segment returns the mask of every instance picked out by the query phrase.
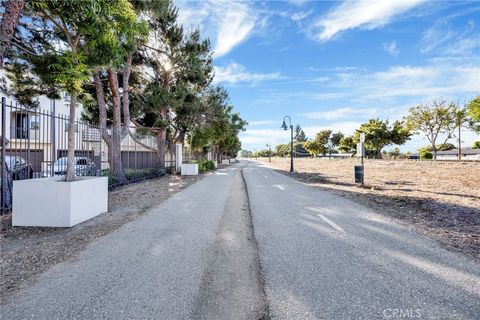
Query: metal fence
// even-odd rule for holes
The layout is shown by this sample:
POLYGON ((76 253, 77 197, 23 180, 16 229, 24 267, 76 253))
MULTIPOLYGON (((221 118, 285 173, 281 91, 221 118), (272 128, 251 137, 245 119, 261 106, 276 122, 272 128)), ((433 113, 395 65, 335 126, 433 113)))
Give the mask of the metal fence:
MULTIPOLYGON (((2 98, 0 123, 1 129, 0 138, 1 191, 1 202, 0 211, 5 212, 11 208, 11 184, 10 180, 31 179, 65 175, 66 171, 66 163, 69 120, 68 116, 57 114, 52 110, 25 107, 11 102, 7 103, 5 98, 2 98)), ((165 168, 160 168, 157 147, 157 142, 155 136, 139 134, 135 128, 129 128, 128 133, 121 141, 121 154, 122 164, 128 183, 165 174, 168 169, 174 167, 175 163, 174 150, 166 150, 165 168)), ((102 139, 99 125, 76 119, 75 124, 75 152, 74 170, 76 175, 81 176, 87 175, 108 176, 110 188, 121 184, 110 176, 108 156, 109 152, 107 144, 102 139)), ((107 133, 111 134, 112 130, 107 127, 107 133)))

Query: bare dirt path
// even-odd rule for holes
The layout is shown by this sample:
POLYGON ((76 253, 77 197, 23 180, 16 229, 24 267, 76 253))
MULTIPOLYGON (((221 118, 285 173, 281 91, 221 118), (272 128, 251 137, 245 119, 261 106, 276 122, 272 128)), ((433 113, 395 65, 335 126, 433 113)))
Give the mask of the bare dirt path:
POLYGON ((193 319, 209 320, 213 319, 232 320, 254 320, 267 319, 268 310, 261 277, 260 265, 257 246, 254 236, 247 192, 242 173, 239 169, 234 175, 234 182, 229 194, 225 208, 224 214, 221 220, 211 260, 205 272, 197 299, 193 314, 193 319))

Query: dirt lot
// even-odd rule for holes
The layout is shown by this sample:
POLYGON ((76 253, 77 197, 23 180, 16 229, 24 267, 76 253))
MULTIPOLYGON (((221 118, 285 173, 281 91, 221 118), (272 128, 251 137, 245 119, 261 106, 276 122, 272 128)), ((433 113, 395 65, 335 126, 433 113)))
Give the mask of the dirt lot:
MULTIPOLYGON (((382 213, 402 220, 412 224, 426 234, 440 241, 451 249, 460 251, 480 261, 480 162, 445 162, 398 160, 367 160, 365 164, 365 187, 355 185, 353 179, 353 165, 359 164, 359 160, 353 159, 340 160, 336 159, 320 159, 298 158, 295 162, 295 170, 294 177, 304 182, 329 190, 372 208, 382 213)), ((270 165, 282 173, 288 174, 290 159, 275 158, 270 165)), ((269 159, 263 159, 267 164, 269 159)))
POLYGON ((200 175, 196 177, 188 177, 168 176, 132 184, 115 189, 109 193, 109 212, 71 228, 29 228, 11 227, 11 215, 1 217, 0 248, 0 301, 15 291, 30 284, 41 273, 53 265, 74 257, 90 243, 96 239, 114 231, 126 223, 144 214, 148 209, 161 203, 179 191, 204 177, 200 175))

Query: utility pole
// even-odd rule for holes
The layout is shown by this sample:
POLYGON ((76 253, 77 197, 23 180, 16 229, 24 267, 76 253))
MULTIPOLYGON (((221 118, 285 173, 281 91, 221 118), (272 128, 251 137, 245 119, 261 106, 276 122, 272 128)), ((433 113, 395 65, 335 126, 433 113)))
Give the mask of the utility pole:
POLYGON ((461 160, 462 159, 462 155, 461 140, 461 124, 459 120, 458 131, 458 160, 461 160))

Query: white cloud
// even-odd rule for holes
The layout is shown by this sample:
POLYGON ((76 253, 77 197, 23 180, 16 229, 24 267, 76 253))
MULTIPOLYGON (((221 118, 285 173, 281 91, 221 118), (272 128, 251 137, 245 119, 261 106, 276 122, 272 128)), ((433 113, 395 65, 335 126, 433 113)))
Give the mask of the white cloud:
POLYGON ((306 82, 323 83, 329 81, 330 79, 329 77, 325 76, 321 76, 317 77, 313 77, 315 78, 305 80, 305 82, 306 82))
POLYGON ((379 99, 384 99, 416 97, 420 100, 426 100, 434 98, 443 97, 447 99, 456 99, 471 95, 476 94, 480 91, 480 69, 478 62, 472 61, 469 63, 464 61, 458 64, 445 62, 435 63, 420 67, 416 66, 394 66, 387 69, 388 70, 367 73, 365 72, 359 72, 341 73, 337 74, 336 82, 332 82, 332 87, 337 88, 343 93, 344 97, 349 97, 357 101, 380 103, 379 99))
POLYGON ((255 19, 253 14, 245 4, 232 4, 223 15, 217 36, 215 51, 215 57, 219 57, 224 55, 231 51, 236 46, 248 38, 255 25, 255 19))
POLYGON ((348 107, 346 108, 341 108, 333 110, 325 111, 320 111, 304 113, 300 115, 310 119, 332 120, 349 118, 361 116, 372 117, 378 114, 378 108, 354 108, 348 107))
POLYGON ((423 34, 422 41, 422 48, 419 50, 423 53, 435 52, 436 54, 454 56, 469 56, 475 54, 476 50, 480 48, 480 37, 478 34, 478 30, 476 30, 474 21, 469 21, 463 30, 454 30, 447 22, 442 20, 426 30, 423 34))
POLYGON ((240 134, 240 139, 243 144, 257 145, 261 148, 267 144, 275 145, 281 143, 287 142, 290 137, 290 133, 281 129, 279 124, 278 130, 272 129, 254 129, 245 131, 240 134))
POLYGON ((312 99, 321 100, 335 99, 340 98, 344 96, 344 93, 340 92, 329 92, 325 93, 314 93, 310 95, 312 99))
POLYGON ((316 39, 322 42, 328 41, 340 32, 355 28, 374 29, 380 27, 389 23, 392 18, 407 11, 424 2, 424 0, 394 0, 390 1, 386 0, 375 1, 369 0, 361 0, 357 1, 345 1, 336 7, 325 16, 317 20, 314 25, 314 29, 321 28, 315 36, 316 39))
POLYGON ((301 6, 307 2, 307 0, 287 0, 287 2, 297 6, 301 6))
MULTIPOLYGON (((240 133, 240 139, 244 148, 251 149, 264 149, 266 144, 271 144, 274 148, 276 144, 288 143, 290 139, 290 132, 282 130, 279 125, 278 129, 248 129, 247 131, 240 133)), ((302 128, 306 134, 307 137, 312 138, 320 131, 329 129, 335 132, 340 131, 347 135, 353 134, 355 130, 360 126, 360 122, 352 121, 346 121, 342 122, 337 122, 322 126, 303 126, 302 128)))
POLYGON ((214 82, 219 84, 220 82, 234 84, 242 82, 246 82, 251 84, 255 84, 259 82, 270 80, 278 80, 283 78, 279 72, 269 73, 255 73, 249 72, 241 65, 233 62, 223 67, 214 66, 215 75, 214 82))
POLYGON ((391 41, 391 42, 383 44, 383 48, 386 52, 395 57, 397 57, 399 53, 399 49, 398 49, 396 41, 391 41))
MULTIPOLYGON (((436 98, 468 100, 480 92, 480 58, 458 58, 453 59, 439 58, 429 60, 426 65, 418 66, 403 65, 393 66, 383 70, 374 71, 358 68, 332 68, 326 72, 328 79, 320 79, 321 88, 314 87, 310 92, 307 87, 300 91, 270 90, 264 91, 261 96, 254 100, 254 104, 277 104, 288 100, 295 101, 310 101, 315 100, 322 101, 322 105, 329 107, 330 101, 334 102, 340 99, 341 104, 346 107, 359 105, 377 107, 384 110, 386 106, 396 106, 401 105, 408 100, 409 103, 419 103, 436 98), (345 105, 345 100, 349 101, 351 105, 345 105)), ((324 72, 324 69, 311 69, 311 71, 324 72)), ((315 80, 306 79, 301 82, 310 82, 315 80)), ((296 81, 293 77, 287 81, 296 81)))
POLYGON ((473 55, 476 50, 480 48, 480 36, 472 36, 474 37, 463 38, 458 40, 457 43, 451 45, 446 47, 443 53, 447 55, 473 55))
POLYGON ((279 121, 269 120, 260 120, 256 121, 248 121, 248 125, 251 126, 267 125, 272 124, 279 121))
POLYGON ((350 135, 354 133, 356 129, 360 128, 361 122, 355 121, 343 121, 339 122, 336 122, 321 126, 306 126, 302 127, 306 134, 308 138, 313 138, 319 131, 324 130, 331 130, 334 132, 340 131, 346 135, 350 135))
POLYGON ((321 68, 313 67, 309 67, 308 70, 315 72, 340 72, 355 71, 359 71, 364 70, 366 69, 354 66, 336 66, 338 67, 326 68, 321 68))
POLYGON ((214 45, 214 57, 220 57, 226 55, 238 45, 249 38, 254 32, 259 30, 262 26, 256 15, 248 3, 240 1, 218 1, 210 0, 208 1, 179 1, 175 3, 179 8, 179 20, 185 27, 194 26, 199 26, 204 36, 215 40, 214 45))
POLYGON ((309 11, 303 11, 297 12, 290 16, 293 21, 299 21, 304 19, 310 15, 313 11, 311 10, 309 11))
POLYGON ((377 72, 363 77, 361 81, 364 85, 364 89, 370 91, 363 96, 366 98, 370 98, 418 96, 422 96, 429 99, 434 97, 445 96, 456 96, 467 93, 474 93, 480 91, 480 67, 476 66, 456 66, 448 64, 446 65, 434 65, 421 67, 401 66, 392 67, 386 71, 382 72, 377 72))
POLYGON ((188 30, 189 26, 199 27, 202 29, 206 28, 203 23, 207 20, 211 13, 208 6, 200 6, 190 7, 191 3, 187 1, 179 1, 175 3, 179 8, 178 15, 178 21, 188 30))
MULTIPOLYGON (((338 99, 346 96, 344 92, 337 91, 335 92, 326 92, 322 93, 305 91, 295 91, 275 90, 267 91, 258 98, 254 100, 254 104, 275 104, 290 100, 294 101, 300 99, 326 100, 338 99)), ((289 79, 285 77, 282 77, 278 79, 289 79)), ((301 81, 304 82, 308 82, 311 80, 301 81)))
POLYGON ((422 41, 422 48, 419 50, 423 53, 429 52, 448 41, 455 37, 455 32, 449 28, 448 30, 438 24, 437 24, 427 29, 423 34, 422 41))

